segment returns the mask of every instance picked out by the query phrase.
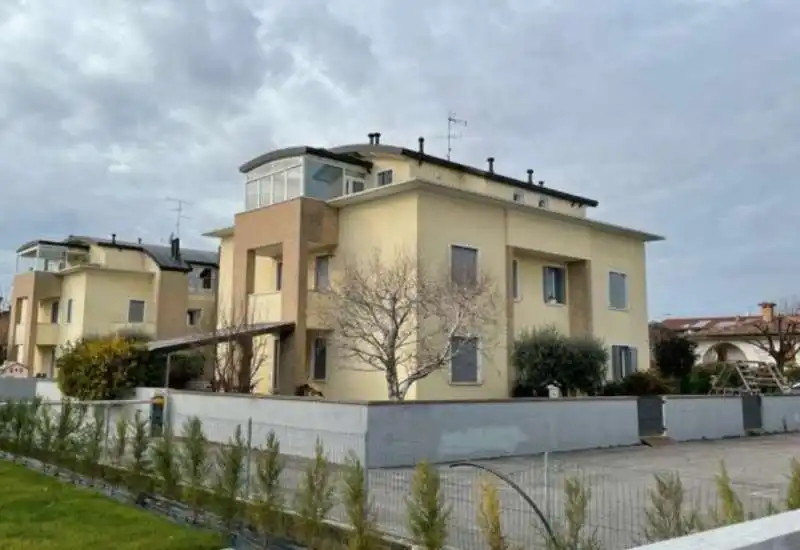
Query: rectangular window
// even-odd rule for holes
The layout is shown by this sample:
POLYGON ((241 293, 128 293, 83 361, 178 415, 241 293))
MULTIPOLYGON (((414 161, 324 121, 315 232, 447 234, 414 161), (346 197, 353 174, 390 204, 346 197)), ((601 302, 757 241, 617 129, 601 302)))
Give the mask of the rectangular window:
POLYGON ((637 349, 633 347, 621 345, 613 345, 611 348, 611 372, 613 381, 618 381, 637 371, 638 357, 637 349))
POLYGON ((209 268, 205 268, 200 272, 201 286, 203 290, 213 290, 214 274, 213 269, 209 268))
POLYGON ((393 170, 385 170, 377 173, 377 185, 380 186, 391 184, 393 180, 393 170))
POLYGON ((251 210, 259 207, 259 180, 255 180, 246 183, 245 210, 251 210))
POLYGON ((199 324, 201 317, 202 313, 202 309, 188 309, 187 312, 187 326, 195 326, 199 324))
POLYGON ((512 273, 511 274, 511 284, 512 296, 514 300, 519 300, 521 296, 520 281, 520 275, 519 271, 520 269, 518 260, 514 259, 511 266, 512 273))
POLYGON ((327 379, 327 341, 323 338, 317 338, 313 341, 312 348, 312 379, 320 381, 327 379))
POLYGON ((128 323, 143 323, 145 315, 145 302, 141 300, 129 300, 128 317, 128 323))
POLYGON ((564 267, 546 266, 543 269, 543 298, 546 304, 566 304, 566 271, 564 267))
POLYGON ((57 324, 59 321, 59 304, 60 306, 58 299, 51 304, 50 313, 51 320, 49 321, 53 324, 57 324))
POLYGON ((524 195, 520 192, 514 192, 513 195, 513 201, 517 203, 522 203, 524 200, 524 195))
POLYGON ((346 194, 351 194, 360 192, 365 189, 365 184, 364 180, 355 178, 347 178, 346 183, 346 188, 345 190, 346 194))
POLYGON ((460 285, 468 285, 477 283, 478 268, 477 264, 478 260, 478 253, 477 249, 461 246, 451 245, 451 277, 452 281, 460 285))
POLYGON ((479 379, 478 352, 478 338, 453 337, 451 340, 451 353, 450 378, 451 383, 478 383, 479 379))
POLYGON ((275 287, 278 292, 282 289, 282 283, 283 261, 276 261, 275 282, 275 287))
POLYGON ((627 309, 628 305, 627 286, 627 278, 626 274, 619 272, 609 272, 609 306, 610 308, 622 310, 627 309))
POLYGON ((329 270, 330 256, 317 256, 315 260, 314 283, 315 290, 321 291, 328 290, 330 285, 329 276, 329 270))
POLYGON ((68 299, 67 303, 66 316, 66 322, 71 324, 72 320, 73 299, 68 299))

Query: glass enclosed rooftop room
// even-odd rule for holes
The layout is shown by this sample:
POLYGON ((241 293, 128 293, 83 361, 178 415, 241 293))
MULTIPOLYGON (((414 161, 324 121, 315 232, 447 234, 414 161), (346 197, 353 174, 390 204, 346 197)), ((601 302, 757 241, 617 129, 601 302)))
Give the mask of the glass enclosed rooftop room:
POLYGON ((32 271, 58 272, 66 268, 86 263, 88 259, 88 249, 84 247, 64 245, 53 243, 37 242, 17 252, 16 269, 17 273, 32 271))
POLYGON ((275 161, 261 166, 246 174, 245 211, 290 200, 301 196, 305 196, 325 200, 362 191, 367 187, 368 172, 365 168, 309 155, 305 155, 275 161))

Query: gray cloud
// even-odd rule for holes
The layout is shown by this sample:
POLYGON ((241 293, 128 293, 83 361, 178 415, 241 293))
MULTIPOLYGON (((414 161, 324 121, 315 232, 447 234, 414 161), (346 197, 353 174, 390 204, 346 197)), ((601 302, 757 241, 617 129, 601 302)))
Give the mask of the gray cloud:
POLYGON ((800 267, 790 231, 800 193, 794 182, 799 154, 800 107, 795 98, 800 81, 798 21, 800 5, 790 0, 610 0, 606 2, 530 0, 328 1, 323 9, 310 0, 196 0, 190 10, 179 0, 90 0, 61 6, 42 0, 18 0, 0 5, 0 176, 8 205, 0 227, 0 281, 11 281, 16 246, 29 238, 111 233, 157 241, 166 238, 175 223, 166 196, 193 201, 183 232, 191 244, 213 246, 198 234, 227 223, 242 202, 242 186, 236 168, 242 161, 271 148, 299 143, 332 144, 362 140, 367 131, 380 130, 386 141, 412 145, 418 135, 428 136, 429 148, 443 152, 447 110, 453 109, 470 121, 455 149, 456 159, 477 164, 493 154, 502 173, 521 174, 530 166, 551 185, 601 200, 596 217, 665 234, 669 240, 650 248, 649 284, 652 315, 744 311, 763 299, 797 294, 794 274, 800 267))

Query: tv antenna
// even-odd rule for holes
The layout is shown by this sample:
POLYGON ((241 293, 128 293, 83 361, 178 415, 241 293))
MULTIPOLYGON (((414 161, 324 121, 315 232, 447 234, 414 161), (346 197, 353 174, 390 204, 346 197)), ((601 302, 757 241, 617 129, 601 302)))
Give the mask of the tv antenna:
POLYGON ((182 220, 192 219, 184 214, 184 207, 193 204, 189 201, 184 200, 182 199, 169 197, 165 200, 175 204, 175 207, 170 210, 177 213, 176 214, 175 237, 179 238, 180 236, 181 224, 182 220))
POLYGON ((457 118, 456 113, 452 111, 448 113, 447 149, 447 160, 451 160, 452 146, 452 141, 462 137, 454 131, 458 127, 467 127, 467 120, 463 119, 457 118))

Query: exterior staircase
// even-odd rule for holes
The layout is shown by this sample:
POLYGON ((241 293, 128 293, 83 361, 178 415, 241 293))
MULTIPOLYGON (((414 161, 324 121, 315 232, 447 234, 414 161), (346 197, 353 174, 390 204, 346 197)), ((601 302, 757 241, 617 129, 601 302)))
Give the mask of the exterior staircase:
POLYGON ((774 364, 765 362, 735 361, 725 363, 720 372, 713 380, 709 395, 752 395, 775 394, 787 394, 792 393, 791 385, 774 364))

